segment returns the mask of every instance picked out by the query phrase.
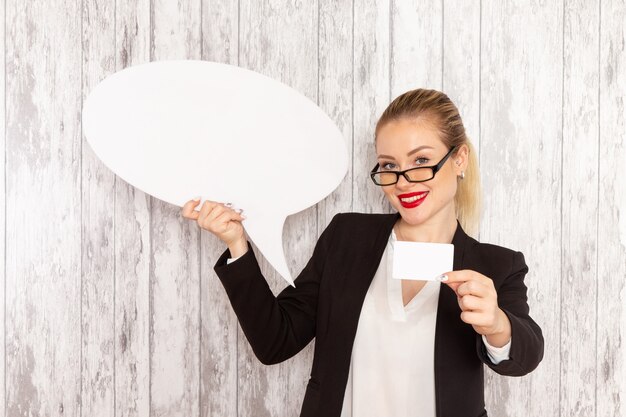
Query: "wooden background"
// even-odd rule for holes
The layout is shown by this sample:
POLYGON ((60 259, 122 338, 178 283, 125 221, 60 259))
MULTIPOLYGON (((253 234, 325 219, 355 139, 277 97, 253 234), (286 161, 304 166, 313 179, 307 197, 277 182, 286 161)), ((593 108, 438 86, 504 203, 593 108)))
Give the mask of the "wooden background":
MULTIPOLYGON (((294 274, 302 270, 318 237, 335 213, 343 211, 388 212, 390 208, 366 174, 374 163, 372 131, 378 116, 392 99, 410 88, 425 87, 443 90, 456 102, 480 155, 485 204, 479 239, 523 251, 527 261, 531 311, 543 329, 546 341, 544 361, 532 375, 506 379, 487 371, 487 404, 491 416, 626 416, 626 49, 625 33, 626 5, 623 0, 517 1, 319 0, 315 1, 201 0, 3 0, 0 19, 2 88, 0 179, 1 268, 0 307, 0 416, 297 416, 312 362, 313 343, 293 359, 269 368, 257 362, 242 334, 212 267, 224 245, 180 215, 180 210, 127 185, 99 162, 82 136, 80 116, 83 99, 101 79, 125 67, 149 61, 180 58, 220 61, 255 70, 292 86, 319 104, 339 124, 352 155, 352 167, 340 187, 326 200, 288 219, 284 232, 286 252, 294 274)), ((285 283, 263 262, 271 286, 277 293, 285 283)))

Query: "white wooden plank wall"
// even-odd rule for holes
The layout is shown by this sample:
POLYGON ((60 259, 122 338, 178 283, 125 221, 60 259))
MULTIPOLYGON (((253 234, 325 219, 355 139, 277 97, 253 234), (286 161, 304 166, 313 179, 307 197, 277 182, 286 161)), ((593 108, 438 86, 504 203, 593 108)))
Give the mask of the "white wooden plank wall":
POLYGON ((552 319, 574 300, 560 300, 563 281, 552 277, 562 277, 561 259, 570 259, 562 250, 562 177, 568 174, 562 171, 561 151, 566 142, 562 140, 563 92, 562 3, 546 2, 540 9, 538 4, 523 5, 518 2, 498 2, 492 7, 483 7, 481 25, 481 161, 486 198, 481 236, 481 240, 507 244, 524 252, 531 273, 528 278, 529 300, 534 316, 540 322, 547 341, 541 370, 530 377, 518 379, 506 378, 489 373, 490 389, 488 397, 494 415, 511 415, 523 407, 528 416, 559 415, 559 401, 546 396, 553 395, 547 387, 560 386, 561 355, 562 340, 560 321, 552 319))
MULTIPOLYGON (((114 216, 115 198, 114 193, 101 191, 115 189, 116 176, 101 163, 86 143, 82 148, 81 168, 82 214, 81 252, 82 288, 81 349, 81 398, 79 411, 84 415, 103 416, 113 413, 116 354, 115 349, 115 294, 116 256, 115 252, 116 226, 114 216)), ((104 77, 115 70, 115 38, 114 25, 115 5, 89 0, 82 4, 82 54, 81 58, 82 78, 81 100, 85 99, 88 92, 104 77)))
MULTIPOLYGON (((486 372, 488 410, 492 416, 626 416, 626 256, 626 29, 626 3, 622 0, 573 1, 357 0, 350 1, 222 0, 47 0, 39 2, 4 0, 0 11, 2 113, 0 117, 0 194, 1 254, 0 317, 0 417, 35 416, 298 416, 312 360, 314 342, 294 358, 270 368, 256 361, 212 268, 224 248, 216 238, 180 217, 180 209, 154 199, 119 179, 98 161, 81 134, 80 109, 90 90, 104 77, 129 66, 156 60, 185 58, 224 62, 255 70, 292 86, 320 105, 340 127, 353 160, 344 182, 327 199, 287 220, 284 232, 286 255, 296 274, 306 264, 318 236, 335 213, 345 211, 390 212, 390 206, 366 175, 374 164, 373 130, 377 118, 392 99, 408 89, 423 87, 444 90, 456 103, 480 157, 484 207, 479 239, 523 251, 530 269, 527 279, 530 306, 546 337, 545 360, 532 375, 512 379, 486 372)), ((258 256, 271 288, 277 293, 285 286, 262 256, 258 256)))
MULTIPOLYGON (((113 409, 116 416, 138 417, 150 415, 150 289, 150 270, 152 247, 150 221, 150 198, 116 177, 113 191, 115 202, 113 220, 115 227, 115 238, 114 315, 110 328, 114 330, 114 383, 111 388, 115 401, 102 409, 113 409)), ((115 23, 113 53, 116 71, 126 67, 150 61, 150 0, 118 0, 115 5, 113 16, 108 15, 101 18, 115 23)), ((112 415, 109 410, 105 415, 112 415)))
MULTIPOLYGON (((598 133, 599 137, 598 178, 597 252, 596 265, 597 293, 596 318, 596 382, 595 386, 597 415, 626 415, 626 358, 624 354, 626 347, 626 181, 625 175, 626 147, 626 29, 624 25, 626 18, 626 6, 623 0, 602 2, 599 12, 599 84, 599 114, 598 133)), ((593 326, 593 318, 583 318, 583 325, 593 326)))
MULTIPOLYGON (((5 93, 6 107, 5 164, 4 275, 5 296, 4 301, 5 386, 3 411, 7 416, 46 415, 79 415, 82 399, 81 393, 83 364, 97 359, 82 357, 82 319, 81 290, 92 283, 87 279, 83 280, 82 258, 89 256, 88 249, 82 245, 82 234, 90 219, 83 212, 82 195, 82 145, 80 120, 82 63, 81 3, 61 0, 51 0, 44 3, 5 0, 5 93)), ((96 250, 92 256, 101 256, 96 250)))
MULTIPOLYGON (((568 347, 560 351, 561 407, 563 415, 594 415, 596 407, 596 368, 597 280, 591 279, 598 271, 598 168, 599 79, 598 75, 599 55, 599 4, 582 0, 566 4, 563 11, 563 32, 569 35, 563 39, 563 102, 562 187, 561 278, 561 345, 568 347), (591 302, 581 302, 584 294, 591 302)), ((598 411, 597 415, 620 415, 616 412, 605 413, 598 411)), ((601 407, 599 398, 597 405, 601 407)))

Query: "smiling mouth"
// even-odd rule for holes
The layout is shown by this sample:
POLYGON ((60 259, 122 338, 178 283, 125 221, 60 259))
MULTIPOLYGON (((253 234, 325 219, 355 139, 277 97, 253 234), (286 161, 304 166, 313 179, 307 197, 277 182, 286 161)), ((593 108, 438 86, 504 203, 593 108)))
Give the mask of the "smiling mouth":
POLYGON ((399 199, 403 202, 407 203, 411 203, 423 198, 429 193, 427 192, 419 192, 421 193, 417 193, 403 194, 398 196, 399 199))
POLYGON ((398 195, 399 200, 403 207, 407 208, 411 208, 416 207, 421 204, 429 192, 420 192, 398 195))
POLYGON ((426 193, 422 193, 424 194, 420 194, 420 195, 407 198, 400 198, 401 201, 407 203, 411 203, 423 198, 426 196, 426 193))

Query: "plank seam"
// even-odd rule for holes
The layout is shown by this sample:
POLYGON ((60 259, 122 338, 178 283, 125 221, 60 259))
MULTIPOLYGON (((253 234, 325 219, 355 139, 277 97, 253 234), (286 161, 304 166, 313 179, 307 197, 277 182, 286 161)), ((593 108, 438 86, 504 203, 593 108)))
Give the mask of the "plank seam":
MULTIPOLYGON (((83 226, 80 229, 81 254, 79 262, 80 266, 80 316, 79 320, 80 326, 80 339, 79 355, 80 359, 79 382, 79 395, 78 414, 82 417, 83 405, 83 359, 84 361, 83 352, 84 341, 83 338, 83 297, 84 291, 83 286, 84 282, 83 257, 83 226)), ((83 131, 83 124, 81 119, 80 124, 80 167, 79 172, 81 172, 80 179, 81 206, 80 209, 80 224, 84 225, 83 211, 84 207, 83 202, 83 177, 82 173, 83 157, 83 149, 82 145, 83 131)), ((80 85, 81 93, 81 111, 83 106, 84 84, 84 48, 82 44, 82 36, 81 38, 81 81, 80 85)), ((81 37, 84 33, 84 1, 81 1, 81 37)))
MULTIPOLYGON (((153 226, 152 197, 147 194, 148 206, 149 226, 148 230, 149 234, 148 239, 150 247, 149 265, 148 272, 148 312, 149 316, 148 329, 149 334, 148 341, 149 348, 148 359, 148 413, 149 417, 153 416, 152 399, 152 357, 154 340, 153 315, 153 296, 152 292, 153 282, 153 240, 152 242, 153 226)), ((154 0, 149 0, 149 61, 152 62, 154 58, 154 0)))
POLYGON ((598 102, 597 106, 598 112, 598 133, 597 148, 598 152, 597 157, 597 190, 596 235, 596 272, 595 323, 595 336, 596 358, 595 386, 594 395, 594 402, 595 416, 598 417, 598 407, 597 403, 598 391, 598 325, 599 281, 599 255, 600 203, 600 190, 601 166, 600 162, 601 148, 601 63, 602 51, 601 47, 602 43, 601 18, 601 7, 602 1, 600 0, 598 2, 598 90, 597 96, 598 102))
MULTIPOLYGON (((239 409, 239 353, 240 355, 239 346, 239 333, 236 326, 235 337, 235 343, 236 365, 235 367, 236 371, 235 375, 236 379, 235 400, 235 406, 236 416, 239 417, 240 412, 239 409)), ((240 43, 241 33, 241 26, 240 22, 241 10, 241 2, 242 1, 238 0, 237 5, 237 66, 240 66, 241 42, 240 43)))
POLYGON ((389 74, 388 83, 389 81, 388 90, 389 96, 388 100, 389 104, 393 99, 393 92, 392 88, 393 84, 393 27, 394 29, 393 20, 393 0, 389 0, 388 7, 388 33, 389 55, 389 59, 388 70, 389 74))
POLYGON ((563 251, 564 243, 564 219, 563 211, 564 189, 563 183, 564 183, 563 167, 564 163, 563 159, 564 149, 564 129, 565 107, 565 90, 564 86, 565 82, 565 27, 566 21, 565 4, 565 0, 562 0, 562 68, 561 79, 562 77, 561 90, 562 97, 561 104, 561 157, 560 166, 561 176, 560 227, 561 231, 560 260, 560 270, 559 293, 561 300, 559 307, 559 395, 558 399, 559 405, 559 416, 562 416, 562 401, 563 393, 562 389, 563 369, 563 348, 562 344, 563 336, 563 287, 564 257, 563 251))
POLYGON ((444 77, 445 57, 444 52, 445 32, 445 27, 444 16, 445 12, 444 7, 444 0, 441 0, 441 90, 445 95, 444 84, 444 77))
POLYGON ((355 20, 354 16, 355 0, 352 0, 352 28, 351 51, 351 64, 352 78, 351 82, 352 86, 351 97, 351 158, 351 185, 352 183, 351 192, 351 203, 350 207, 352 212, 354 209, 354 199, 355 181, 354 168, 355 132, 354 114, 355 78, 355 70, 354 65, 355 59, 355 20))
MULTIPOLYGON (((117 322, 116 307, 116 291, 117 285, 116 256, 116 207, 117 185, 117 175, 114 175, 113 190, 113 225, 112 229, 113 239, 113 350, 113 416, 116 417, 117 413, 117 386, 116 382, 117 360, 116 350, 117 340, 116 326, 117 322)), ((113 6, 114 8, 114 24, 113 28, 114 46, 114 71, 118 71, 118 53, 117 30, 117 1, 115 1, 113 6)))
MULTIPOLYGON (((197 228, 198 244, 197 252, 198 254, 198 271, 199 275, 198 280, 198 360, 198 387, 197 391, 198 399, 198 417, 202 417, 202 398, 203 364, 202 360, 203 336, 202 303, 202 281, 203 277, 202 272, 202 228, 197 228)), ((204 20, 203 7, 203 1, 200 1, 200 60, 204 60, 204 44, 205 46, 203 31, 204 20)))
MULTIPOLYGON (((479 0, 479 54, 478 99, 478 151, 476 156, 478 161, 479 175, 480 177, 481 165, 481 155, 483 147, 481 146, 482 134, 481 126, 482 112, 481 106, 482 102, 482 0, 479 0)), ((482 239, 481 231, 483 204, 479 204, 480 210, 478 217, 479 225, 477 235, 478 240, 482 239)), ((481 189, 480 195, 481 203, 484 201, 484 196, 481 189)))
MULTIPOLYGON (((322 107, 320 105, 320 0, 317 0, 317 40, 317 73, 316 96, 316 100, 318 107, 322 107)), ((317 238, 321 235, 320 222, 320 215, 319 204, 315 205, 316 218, 316 222, 317 238)))
POLYGON ((4 77, 3 81, 4 85, 4 167, 4 232, 4 284, 4 298, 3 302, 4 316, 3 333, 4 355, 3 361, 4 363, 4 376, 3 374, 4 384, 3 396, 4 400, 4 416, 6 417, 8 408, 7 401, 7 362, 6 357, 7 337, 6 333, 7 325, 7 268, 6 264, 7 254, 7 223, 6 219, 7 215, 7 156, 7 138, 6 129, 7 123, 6 112, 7 108, 6 104, 7 100, 6 65, 7 46, 6 13, 6 1, 4 1, 4 17, 4 27, 3 52, 5 60, 4 65, 4 77))

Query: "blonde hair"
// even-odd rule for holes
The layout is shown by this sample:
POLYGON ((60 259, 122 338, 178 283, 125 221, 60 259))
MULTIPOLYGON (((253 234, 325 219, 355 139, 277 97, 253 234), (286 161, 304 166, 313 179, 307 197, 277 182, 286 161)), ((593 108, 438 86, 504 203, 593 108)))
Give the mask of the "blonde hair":
POLYGON ((466 145, 469 150, 467 167, 464 179, 459 179, 457 191, 455 197, 455 206, 456 216, 464 230, 469 234, 474 235, 478 230, 480 222, 481 202, 481 191, 478 162, 475 150, 466 133, 458 109, 446 94, 436 90, 424 89, 416 89, 408 91, 394 99, 381 115, 376 125, 375 134, 375 139, 381 127, 389 122, 404 118, 410 118, 421 119, 431 124, 440 132, 440 139, 449 149, 457 145, 457 149, 451 157, 457 154, 461 145, 466 145))

